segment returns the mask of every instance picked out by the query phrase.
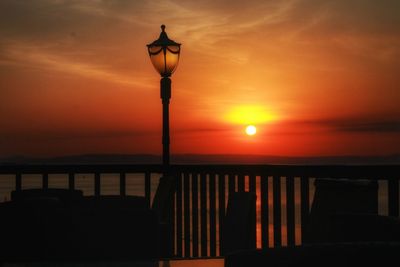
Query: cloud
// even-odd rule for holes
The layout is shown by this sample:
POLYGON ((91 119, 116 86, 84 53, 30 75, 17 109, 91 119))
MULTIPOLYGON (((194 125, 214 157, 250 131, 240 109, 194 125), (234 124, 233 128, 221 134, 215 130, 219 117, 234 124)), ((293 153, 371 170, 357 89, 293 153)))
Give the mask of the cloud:
MULTIPOLYGON (((134 51, 145 51, 145 41, 137 26, 140 19, 139 15, 141 10, 139 5, 127 4, 135 1, 53 1, 49 0, 37 1, 10 1, 6 0, 0 2, 0 61, 3 66, 18 66, 25 69, 53 69, 59 71, 91 77, 134 86, 138 88, 146 86, 149 78, 137 62, 147 57, 145 53, 137 55, 134 51), (118 13, 125 8, 133 12, 129 18, 124 17, 123 13, 118 13)), ((137 1, 143 5, 142 1, 137 1)))
POLYGON ((387 133, 400 133, 400 120, 396 121, 360 121, 342 122, 338 122, 332 123, 332 125, 336 130, 346 132, 364 132, 387 133))
POLYGON ((129 137, 145 137, 158 135, 159 133, 155 131, 133 130, 132 131, 126 130, 114 130, 110 129, 92 130, 67 130, 39 130, 29 134, 22 132, 9 132, 0 134, 1 143, 6 144, 16 142, 51 142, 55 141, 59 142, 68 141, 86 141, 96 139, 96 140, 107 139, 115 139, 129 137))
MULTIPOLYGON (((164 23, 172 28, 176 39, 184 40, 185 48, 205 55, 234 60, 239 63, 246 62, 246 51, 258 46, 268 50, 292 43, 303 47, 324 46, 328 45, 338 47, 351 53, 390 58, 398 54, 400 19, 396 11, 400 9, 400 2, 387 0, 383 2, 354 0, 329 2, 318 0, 265 1, 261 0, 237 1, 175 1, 171 0, 147 1, 56 1, 52 0, 34 1, 17 1, 5 0, 0 2, 0 43, 8 38, 39 44, 47 43, 58 44, 57 48, 72 49, 79 45, 80 51, 90 50, 95 47, 120 46, 131 35, 144 42, 144 37, 152 38, 149 30, 164 23), (378 55, 370 52, 380 47, 378 55), (384 41, 390 36, 393 40, 388 43, 384 41), (241 54, 237 51, 240 46, 241 54)), ((103 60, 111 60, 106 56, 103 60)))
POLYGON ((173 133, 185 134, 188 133, 219 133, 228 132, 232 130, 230 129, 225 128, 221 128, 213 127, 215 128, 208 127, 210 128, 204 127, 205 128, 196 127, 198 128, 194 127, 192 128, 188 128, 172 129, 173 133))
POLYGON ((358 133, 400 133, 400 119, 393 118, 385 119, 375 119, 365 118, 359 117, 361 118, 325 119, 321 119, 301 121, 289 122, 295 124, 312 126, 321 127, 329 131, 337 132, 358 133))
POLYGON ((117 71, 113 71, 109 66, 98 63, 81 61, 76 59, 72 59, 61 53, 55 53, 45 47, 28 44, 24 44, 20 42, 9 42, 8 45, 3 45, 2 50, 6 56, 4 60, 0 60, 0 65, 14 65, 22 67, 29 67, 31 68, 49 72, 55 71, 67 73, 79 76, 83 76, 87 78, 91 78, 103 80, 110 82, 123 84, 143 89, 151 87, 150 78, 146 75, 132 77, 117 71))

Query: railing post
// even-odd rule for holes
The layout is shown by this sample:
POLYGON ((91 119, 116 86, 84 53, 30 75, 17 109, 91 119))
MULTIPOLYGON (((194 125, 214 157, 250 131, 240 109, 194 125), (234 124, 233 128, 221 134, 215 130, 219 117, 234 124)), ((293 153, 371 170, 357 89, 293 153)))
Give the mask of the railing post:
POLYGON ((44 189, 48 189, 48 174, 46 173, 44 173, 42 177, 42 188, 44 189))
POLYGON ((68 180, 69 188, 70 190, 74 190, 75 188, 75 178, 74 173, 69 173, 68 176, 68 180))
POLYGON ((125 172, 121 172, 120 175, 120 196, 125 196, 126 194, 126 174, 125 172))
POLYGON ((151 205, 151 174, 150 172, 146 172, 145 175, 145 192, 145 197, 147 205, 150 209, 151 205))
POLYGON ((235 174, 231 173, 228 176, 228 190, 229 196, 233 194, 235 191, 235 174))
POLYGON ((17 173, 16 175, 15 186, 16 191, 20 191, 22 188, 22 177, 21 173, 17 173))
POLYGON ((101 184, 100 173, 96 172, 94 178, 94 195, 96 196, 100 196, 101 192, 101 184))
POLYGON ((310 210, 309 195, 309 178, 307 177, 302 177, 300 178, 300 182, 301 190, 300 188, 301 200, 301 228, 302 244, 303 244, 308 241, 307 240, 307 236, 306 235, 307 231, 309 214, 310 210))

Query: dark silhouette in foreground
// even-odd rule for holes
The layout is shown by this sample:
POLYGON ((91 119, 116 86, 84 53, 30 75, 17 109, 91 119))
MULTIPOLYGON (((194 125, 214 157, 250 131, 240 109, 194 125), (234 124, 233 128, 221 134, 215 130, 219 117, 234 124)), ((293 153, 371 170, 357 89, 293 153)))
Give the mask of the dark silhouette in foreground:
POLYGON ((398 256, 400 249, 400 243, 374 242, 366 243, 339 243, 311 244, 294 247, 274 248, 263 250, 253 250, 241 251, 225 256, 225 267, 243 267, 247 266, 256 267, 266 266, 281 267, 322 267, 339 267, 394 266, 398 266, 398 256))
POLYGON ((226 254, 235 250, 250 249, 256 249, 256 194, 249 192, 236 192, 229 196, 226 214, 222 230, 223 242, 223 253, 226 254))
POLYGON ((305 259, 293 258, 302 262, 324 260, 321 255, 334 255, 342 253, 343 246, 353 255, 360 255, 350 246, 361 247, 378 242, 384 246, 397 246, 391 242, 400 241, 399 208, 399 184, 394 174, 399 172, 399 166, 280 166, 249 165, 171 166, 177 176, 161 178, 150 210, 151 188, 151 173, 162 173, 162 166, 98 166, 94 165, 74 166, 7 166, 0 169, 4 173, 15 173, 15 191, 12 195, 12 201, 0 204, 1 244, 0 261, 29 261, 54 260, 83 261, 130 260, 191 257, 191 250, 194 257, 215 257, 219 248, 222 256, 227 254, 227 263, 233 257, 245 257, 255 254, 254 259, 238 260, 234 264, 250 262, 257 266, 257 258, 261 263, 274 258, 275 253, 282 256, 283 261, 293 253, 300 256, 304 254, 305 259), (299 192, 300 204, 303 247, 281 248, 283 224, 282 209, 286 202, 287 245, 295 245, 295 192, 299 192), (126 173, 144 173, 145 197, 125 197, 126 187, 126 173), (115 173, 120 172, 120 196, 101 196, 101 173, 115 173), (74 190, 74 173, 94 173, 94 197, 84 197, 80 191, 74 190), (389 211, 390 217, 377 215, 377 189, 376 180, 387 182, 389 211), (254 194, 259 191, 260 198, 261 236, 263 251, 255 251, 254 194), (22 190, 22 177, 23 173, 42 173, 42 189, 22 190), (68 173, 69 189, 63 190, 47 189, 49 184, 49 173, 68 173), (310 177, 317 177, 315 198, 310 212, 310 177), (274 226, 273 236, 268 232, 271 220, 274 226), (268 247, 272 238, 275 247, 272 252, 268 247), (226 199, 229 205, 226 214, 224 209, 226 199), (218 226, 220 237, 219 247, 217 242, 218 226), (286 177, 286 184, 282 183, 282 177, 286 177), (241 194, 246 197, 234 199, 241 194), (339 180, 333 180, 321 177, 329 177, 339 180), (295 185, 299 181, 300 189, 295 185))
POLYGON ((251 267, 266 266, 286 267, 293 266, 305 266, 309 267, 320 266, 352 266, 382 266, 397 265, 400 248, 400 219, 395 217, 378 215, 378 183, 373 180, 354 180, 316 179, 315 184, 316 189, 307 227, 307 231, 303 235, 303 245, 292 247, 278 247, 261 250, 239 247, 236 251, 226 254, 225 267, 232 267, 253 266, 251 267))
POLYGON ((377 181, 371 180, 353 180, 317 179, 315 182, 316 189, 311 209, 306 233, 304 235, 303 242, 310 243, 354 242, 381 241, 400 241, 400 222, 397 217, 384 216, 378 215, 378 185, 377 181))
POLYGON ((157 259, 165 253, 159 248, 163 241, 160 232, 167 227, 159 223, 159 217, 156 210, 148 208, 144 197, 132 196, 116 196, 84 197, 80 190, 56 189, 33 189, 12 192, 12 201, 0 203, 0 227, 1 235, 0 260, 4 262, 17 261, 71 261, 94 260, 98 261, 107 260, 140 260, 157 259))

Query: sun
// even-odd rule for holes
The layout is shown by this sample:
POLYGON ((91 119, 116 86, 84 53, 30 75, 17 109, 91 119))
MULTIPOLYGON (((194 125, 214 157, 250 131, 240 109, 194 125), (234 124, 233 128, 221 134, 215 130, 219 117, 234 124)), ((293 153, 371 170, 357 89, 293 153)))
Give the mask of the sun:
POLYGON ((248 125, 245 130, 246 134, 250 136, 255 135, 257 131, 256 127, 253 125, 248 125))

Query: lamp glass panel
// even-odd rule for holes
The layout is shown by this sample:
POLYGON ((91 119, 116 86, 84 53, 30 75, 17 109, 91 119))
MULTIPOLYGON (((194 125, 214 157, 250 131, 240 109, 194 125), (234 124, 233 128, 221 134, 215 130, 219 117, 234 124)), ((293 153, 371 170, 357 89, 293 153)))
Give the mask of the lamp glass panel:
POLYGON ((159 53, 154 55, 150 55, 151 61, 156 70, 162 75, 165 71, 164 56, 164 54, 161 47, 160 46, 157 46, 149 48, 149 51, 152 53, 156 53, 154 52, 160 51, 159 53), (161 52, 160 50, 161 48, 161 52))
POLYGON ((180 49, 180 46, 176 45, 169 45, 168 48, 169 50, 175 53, 178 53, 180 49))
POLYGON ((165 70, 167 74, 172 74, 175 70, 178 64, 179 60, 179 46, 168 46, 168 48, 166 51, 166 70, 165 70), (176 53, 173 53, 168 50, 170 50, 176 53))
POLYGON ((162 49, 162 47, 160 46, 151 46, 149 47, 148 48, 150 53, 159 53, 162 49))

